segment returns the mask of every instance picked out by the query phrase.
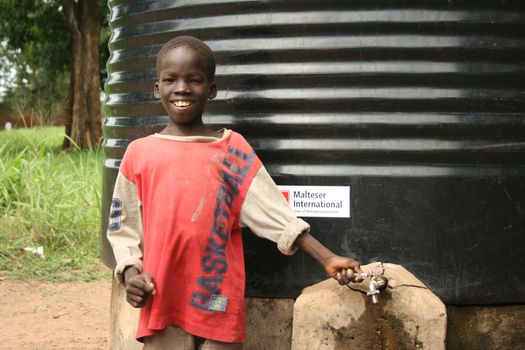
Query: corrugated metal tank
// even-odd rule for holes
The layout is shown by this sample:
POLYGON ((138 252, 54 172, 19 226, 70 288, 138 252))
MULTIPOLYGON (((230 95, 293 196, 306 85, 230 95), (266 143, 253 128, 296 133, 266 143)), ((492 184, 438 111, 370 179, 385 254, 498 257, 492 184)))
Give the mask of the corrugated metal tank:
MULTIPOLYGON (((207 42, 217 55, 218 98, 210 102, 204 121, 218 128, 223 126, 242 132, 251 143, 279 185, 339 185, 351 187, 351 218, 308 218, 315 236, 336 252, 366 262, 375 260, 402 264, 418 276, 448 304, 525 303, 525 133, 525 5, 519 1, 250 1, 201 0, 173 1, 110 1, 112 34, 110 42, 109 77, 106 86, 105 118, 104 232, 113 184, 123 152, 130 140, 159 131, 167 120, 160 104, 153 96, 155 55, 163 43, 176 35, 191 34, 207 42)), ((296 297, 302 287, 324 278, 323 270, 312 259, 300 253, 292 258, 279 255, 274 244, 246 234, 247 294, 254 296, 296 297)), ((111 267, 114 262, 110 247, 102 237, 102 260, 111 267)))

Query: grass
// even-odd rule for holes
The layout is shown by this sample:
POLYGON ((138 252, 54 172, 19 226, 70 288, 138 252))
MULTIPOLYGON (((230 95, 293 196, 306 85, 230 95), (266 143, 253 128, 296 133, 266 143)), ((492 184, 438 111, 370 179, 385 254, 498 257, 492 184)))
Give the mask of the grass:
POLYGON ((110 276, 110 271, 99 263, 99 241, 102 169, 103 153, 98 149, 87 151, 76 150, 64 151, 60 149, 63 138, 63 127, 44 127, 29 129, 20 129, 9 132, 0 132, 0 273, 12 279, 34 279, 51 281, 94 280, 110 276), (39 247, 44 248, 44 258, 25 249, 39 247))

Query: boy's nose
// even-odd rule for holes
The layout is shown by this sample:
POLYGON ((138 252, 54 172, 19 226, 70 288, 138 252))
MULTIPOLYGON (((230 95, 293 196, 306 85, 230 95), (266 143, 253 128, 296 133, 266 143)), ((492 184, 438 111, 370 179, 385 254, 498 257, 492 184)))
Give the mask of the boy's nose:
POLYGON ((190 92, 189 89, 189 85, 185 82, 182 80, 178 80, 175 84, 174 89, 175 93, 182 94, 186 94, 190 92))

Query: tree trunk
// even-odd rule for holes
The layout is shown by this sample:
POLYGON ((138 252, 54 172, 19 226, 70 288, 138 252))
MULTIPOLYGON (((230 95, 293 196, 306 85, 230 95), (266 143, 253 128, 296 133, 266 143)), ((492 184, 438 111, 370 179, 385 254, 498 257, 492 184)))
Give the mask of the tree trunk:
POLYGON ((64 107, 66 135, 63 144, 63 148, 78 147, 84 149, 98 145, 102 137, 101 120, 99 49, 101 22, 101 13, 97 1, 85 0, 63 0, 63 8, 72 42, 72 66, 69 93, 64 107))

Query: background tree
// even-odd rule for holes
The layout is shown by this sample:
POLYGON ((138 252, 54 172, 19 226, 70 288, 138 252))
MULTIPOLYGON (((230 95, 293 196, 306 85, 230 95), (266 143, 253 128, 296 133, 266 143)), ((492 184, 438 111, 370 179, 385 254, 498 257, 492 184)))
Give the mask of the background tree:
POLYGON ((67 95, 69 83, 69 71, 57 72, 51 76, 44 69, 40 68, 31 69, 30 65, 27 65, 23 56, 19 50, 13 50, 6 47, 6 41, 0 44, 0 79, 3 96, 2 105, 19 116, 23 124, 30 127, 33 122, 42 125, 48 125, 57 124, 57 116, 60 112, 65 96, 67 95))
MULTIPOLYGON (((68 148, 75 144, 82 148, 88 148, 98 144, 102 137, 100 91, 101 93, 101 63, 108 57, 107 42, 109 35, 107 28, 107 5, 103 0, 0 0, 0 39, 12 53, 18 53, 22 59, 18 64, 13 63, 17 72, 16 81, 7 93, 5 100, 24 90, 26 96, 35 96, 44 97, 56 91, 55 96, 48 96, 44 99, 62 101, 59 115, 65 126, 67 136, 64 140, 63 147, 68 148)), ((29 107, 34 107, 36 99, 28 98, 29 107)))

